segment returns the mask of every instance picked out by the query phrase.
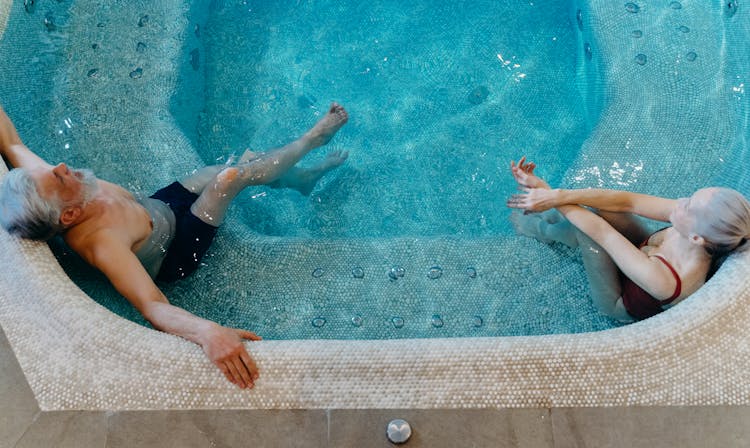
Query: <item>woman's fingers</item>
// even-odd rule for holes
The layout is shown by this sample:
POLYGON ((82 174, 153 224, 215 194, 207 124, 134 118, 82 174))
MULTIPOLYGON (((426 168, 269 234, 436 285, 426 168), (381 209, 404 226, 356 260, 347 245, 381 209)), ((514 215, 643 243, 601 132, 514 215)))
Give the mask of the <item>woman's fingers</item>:
POLYGON ((515 194, 510 196, 506 202, 506 205, 512 208, 525 208, 525 204, 526 196, 525 194, 515 194))

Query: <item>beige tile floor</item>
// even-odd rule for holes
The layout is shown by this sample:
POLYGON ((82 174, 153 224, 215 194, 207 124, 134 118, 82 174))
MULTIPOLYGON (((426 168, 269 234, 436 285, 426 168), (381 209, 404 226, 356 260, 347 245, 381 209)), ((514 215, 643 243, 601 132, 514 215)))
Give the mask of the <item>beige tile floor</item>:
POLYGON ((92 412, 86 411, 40 412, 4 334, 0 328, 0 448, 30 448, 45 447, 97 448, 290 447, 352 447, 361 448, 394 446, 385 437, 386 423, 394 418, 404 418, 412 424, 413 434, 406 447, 490 447, 494 448, 515 447, 547 448, 588 447, 708 448, 750 447, 750 407, 607 408, 459 410, 336 410, 92 412))

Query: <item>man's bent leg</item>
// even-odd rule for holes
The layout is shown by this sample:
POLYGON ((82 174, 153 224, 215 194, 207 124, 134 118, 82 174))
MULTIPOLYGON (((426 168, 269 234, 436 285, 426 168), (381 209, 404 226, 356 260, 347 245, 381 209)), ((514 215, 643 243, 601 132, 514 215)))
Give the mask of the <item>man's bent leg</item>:
POLYGON ((325 116, 318 121, 315 126, 298 139, 283 147, 261 154, 246 163, 227 168, 218 173, 202 192, 191 208, 193 214, 210 225, 219 226, 223 221, 229 206, 238 193, 248 186, 268 184, 279 179, 305 155, 313 149, 328 143, 333 136, 348 120, 348 115, 342 106, 334 103, 325 116))
POLYGON ((305 195, 309 195, 319 180, 328 172, 344 163, 348 156, 348 152, 335 151, 328 154, 324 161, 314 166, 307 168, 303 168, 295 166, 291 167, 286 173, 276 180, 268 184, 271 188, 287 188, 294 189, 305 195))
POLYGON ((189 191, 196 194, 200 194, 204 189, 214 178, 217 174, 227 167, 227 165, 214 165, 208 166, 196 170, 187 176, 179 180, 179 183, 189 191))

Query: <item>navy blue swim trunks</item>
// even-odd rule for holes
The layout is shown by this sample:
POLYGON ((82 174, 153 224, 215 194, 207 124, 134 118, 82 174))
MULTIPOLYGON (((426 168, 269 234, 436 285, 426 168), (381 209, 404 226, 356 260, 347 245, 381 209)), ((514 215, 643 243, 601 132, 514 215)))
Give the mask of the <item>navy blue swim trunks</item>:
POLYGON ((182 279, 193 273, 199 266, 201 260, 211 244, 217 231, 217 227, 207 224, 192 214, 190 207, 199 196, 188 190, 177 181, 160 190, 150 196, 167 204, 174 213, 176 221, 175 236, 168 249, 166 256, 156 277, 157 280, 169 282, 182 279))

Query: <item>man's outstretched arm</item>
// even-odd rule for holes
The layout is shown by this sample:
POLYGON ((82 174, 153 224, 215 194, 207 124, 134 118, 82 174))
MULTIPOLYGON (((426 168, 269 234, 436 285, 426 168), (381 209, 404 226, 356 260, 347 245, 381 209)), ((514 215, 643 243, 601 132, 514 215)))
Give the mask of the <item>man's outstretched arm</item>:
POLYGON ((243 340, 260 340, 260 337, 249 331, 224 327, 216 323, 199 317, 169 303, 166 297, 156 285, 131 250, 116 237, 104 234, 96 236, 96 242, 87 246, 93 249, 82 251, 81 255, 91 264, 101 270, 120 293, 131 302, 156 329, 185 338, 201 346, 207 356, 224 374, 228 380, 242 388, 252 388, 258 377, 258 369, 245 348, 243 340))
POLYGON ((26 147, 21 140, 14 125, 2 107, 0 105, 0 154, 14 167, 32 168, 39 167, 47 167, 50 165, 26 147))

